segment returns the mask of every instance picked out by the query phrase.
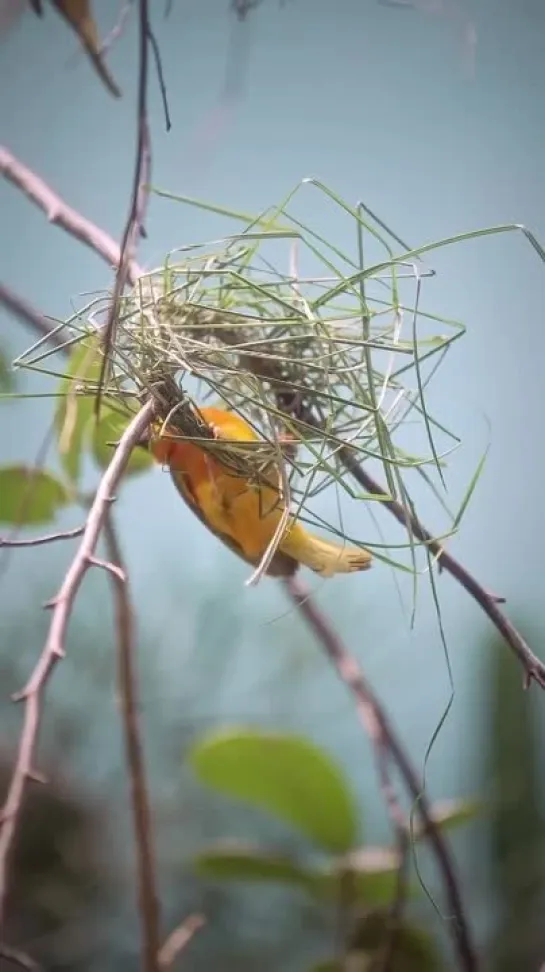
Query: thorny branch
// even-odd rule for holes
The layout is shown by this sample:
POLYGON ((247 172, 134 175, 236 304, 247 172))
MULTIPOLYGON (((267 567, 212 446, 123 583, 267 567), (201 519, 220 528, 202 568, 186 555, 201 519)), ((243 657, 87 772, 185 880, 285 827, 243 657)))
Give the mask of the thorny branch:
POLYGON ((102 478, 92 502, 78 549, 56 596, 51 603, 52 615, 48 635, 37 663, 25 687, 15 698, 24 702, 23 723, 15 765, 0 822, 0 933, 2 928, 8 881, 8 863, 21 811, 25 787, 34 770, 33 763, 42 711, 42 699, 45 687, 55 665, 65 655, 65 637, 75 598, 86 573, 89 568, 115 492, 130 457, 133 448, 144 434, 153 416, 154 406, 151 401, 143 406, 127 427, 109 465, 102 478))
POLYGON ((159 955, 160 940, 158 896, 153 843, 153 834, 142 747, 138 723, 138 704, 137 683, 134 658, 135 651, 134 618, 128 585, 128 580, 119 543, 110 509, 104 521, 104 533, 110 566, 117 568, 112 574, 118 644, 117 656, 119 696, 131 790, 138 878, 138 896, 143 942, 144 969, 148 972, 157 972, 160 966, 159 955))
MULTIPOLYGON (((114 524, 111 508, 104 521, 104 532, 110 562, 99 561, 96 557, 89 558, 89 564, 107 568, 113 577, 118 641, 118 679, 130 781, 135 833, 135 847, 138 871, 138 895, 146 968, 154 971, 169 967, 180 952, 184 950, 205 921, 203 916, 191 915, 170 934, 159 950, 159 915, 153 844, 153 837, 144 763, 138 725, 136 676, 133 665, 134 645, 134 622, 128 587, 128 581, 114 524)), ((19 547, 40 545, 63 539, 80 537, 86 527, 82 526, 75 529, 35 538, 16 540, 0 538, 0 546, 19 547)), ((17 316, 27 325, 36 330, 36 320, 41 320, 42 315, 10 292, 14 306, 24 308, 17 316)), ((66 344, 61 347, 66 352, 66 344)))
POLYGON ((398 832, 401 825, 399 818, 399 808, 389 781, 388 762, 393 761, 414 801, 425 831, 432 846, 441 870, 450 909, 452 913, 452 933, 462 968, 468 972, 476 972, 478 965, 467 922, 454 868, 442 834, 434 819, 420 781, 395 733, 387 715, 356 661, 348 652, 330 623, 314 603, 307 588, 296 577, 284 581, 285 588, 318 639, 340 678, 353 696, 359 718, 373 746, 377 763, 381 788, 394 827, 398 832))

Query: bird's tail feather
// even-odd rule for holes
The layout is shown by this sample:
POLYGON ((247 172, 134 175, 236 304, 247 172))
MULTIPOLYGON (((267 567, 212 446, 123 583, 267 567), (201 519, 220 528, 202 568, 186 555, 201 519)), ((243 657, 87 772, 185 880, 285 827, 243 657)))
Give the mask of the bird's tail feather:
POLYGON ((371 566, 372 556, 367 550, 350 546, 343 546, 322 539, 306 531, 299 524, 295 524, 279 546, 281 550, 315 572, 325 577, 330 577, 338 573, 348 573, 367 569, 371 566))

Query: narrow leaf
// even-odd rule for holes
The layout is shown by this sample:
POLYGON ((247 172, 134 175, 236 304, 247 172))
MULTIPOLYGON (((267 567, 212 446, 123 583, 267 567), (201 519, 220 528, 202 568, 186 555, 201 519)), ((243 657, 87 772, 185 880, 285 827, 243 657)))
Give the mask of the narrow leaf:
POLYGON ((223 844, 198 855, 195 860, 196 871, 201 876, 221 880, 238 880, 264 882, 287 883, 300 886, 308 890, 312 890, 315 879, 313 872, 308 870, 285 857, 268 853, 258 847, 224 842, 223 844))
POLYGON ((488 455, 489 448, 488 446, 480 459, 478 464, 469 484, 468 488, 462 501, 459 509, 453 522, 453 529, 457 529, 468 506, 484 468, 488 455))

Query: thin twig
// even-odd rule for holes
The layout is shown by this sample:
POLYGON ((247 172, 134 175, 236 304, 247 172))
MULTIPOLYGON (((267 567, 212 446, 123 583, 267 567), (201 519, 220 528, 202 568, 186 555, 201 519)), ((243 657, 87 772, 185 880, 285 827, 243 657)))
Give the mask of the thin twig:
POLYGON ((70 530, 54 533, 35 538, 17 539, 13 539, 0 536, 0 548, 18 548, 39 546, 62 540, 76 538, 83 533, 85 527, 81 526, 70 530))
POLYGON ((124 31, 133 6, 133 0, 128 0, 122 5, 117 22, 100 46, 100 56, 104 57, 111 47, 115 43, 120 39, 124 31))
POLYGON ((120 582, 124 584, 127 578, 123 570, 114 563, 108 560, 107 560, 93 556, 89 558, 89 564, 105 571, 120 582))
MULTIPOLYGON (((418 811, 441 870, 452 918, 452 932, 461 967, 468 972, 476 972, 478 965, 453 864, 443 837, 433 817, 418 777, 396 736, 385 711, 369 685, 356 661, 348 652, 331 625, 314 603, 307 588, 297 578, 291 578, 283 582, 286 590, 314 632, 340 677, 353 696, 358 714, 375 750, 378 766, 382 765, 385 753, 393 761, 401 775, 418 811)), ((393 807, 390 794, 384 793, 390 815, 393 807)), ((398 828, 398 820, 393 819, 394 827, 398 828)))
POLYGON ((140 410, 127 427, 100 482, 87 518, 81 542, 52 605, 52 615, 47 639, 34 669, 25 687, 14 699, 24 701, 24 717, 15 765, 0 821, 0 934, 7 892, 9 859, 21 810, 26 783, 33 770, 34 755, 42 712, 42 697, 47 682, 57 662, 64 656, 66 633, 75 598, 94 554, 114 493, 129 460, 133 448, 144 434, 154 414, 154 404, 148 401, 140 410))
POLYGON ((137 110, 137 146, 130 205, 121 243, 119 259, 113 293, 103 334, 103 345, 104 351, 98 383, 98 390, 95 399, 95 414, 99 414, 104 385, 108 375, 110 351, 115 342, 118 309, 120 300, 129 278, 129 269, 135 255, 138 236, 143 227, 151 174, 151 145, 147 112, 148 60, 148 45, 150 41, 148 0, 139 0, 139 52, 137 110))
POLYGON ((109 510, 104 523, 104 532, 113 584, 118 644, 117 657, 119 696, 130 784, 138 880, 138 897, 143 943, 143 968, 148 972, 157 972, 160 966, 159 955, 159 911, 152 824, 146 778, 142 743, 140 737, 138 721, 138 695, 135 656, 134 618, 130 597, 127 575, 111 512, 109 510))
MULTIPOLYGON (((34 330, 57 346, 61 344, 61 339, 53 329, 54 325, 52 321, 33 308, 31 304, 2 283, 0 283, 0 303, 16 317, 24 323, 31 325, 34 330)), ((0 146, 0 167, 2 150, 0 146)))
MULTIPOLYGON (((481 585, 472 574, 440 545, 414 514, 408 516, 403 506, 393 500, 381 502, 406 529, 409 525, 413 535, 428 544, 432 553, 438 557, 441 568, 451 574, 480 606, 519 659, 524 669, 526 686, 533 680, 545 688, 545 666, 531 650, 527 643, 499 606, 498 599, 481 585)), ((21 189, 56 223, 79 240, 92 248, 110 264, 119 264, 120 250, 114 240, 97 226, 70 207, 39 178, 4 148, 0 147, 0 171, 15 185, 21 189)), ((368 492, 382 497, 389 492, 359 464, 355 455, 348 449, 340 454, 346 467, 354 477, 368 492)), ((129 263, 128 278, 134 283, 144 272, 134 260, 129 263)), ((313 424, 310 416, 303 415, 304 421, 313 424)))
POLYGON ((0 943, 0 957, 13 965, 30 972, 41 972, 42 967, 32 958, 20 950, 2 943, 0 943))
POLYGON ((160 90, 163 106, 166 130, 168 133, 171 129, 172 125, 169 107, 168 98, 161 57, 159 46, 154 33, 148 24, 148 36, 151 44, 154 57, 160 90))
POLYGON ((194 914, 187 917, 183 923, 173 930, 164 943, 159 952, 159 967, 162 971, 168 969, 173 964, 175 960, 186 948, 196 933, 205 923, 205 919, 203 915, 199 914, 194 914))

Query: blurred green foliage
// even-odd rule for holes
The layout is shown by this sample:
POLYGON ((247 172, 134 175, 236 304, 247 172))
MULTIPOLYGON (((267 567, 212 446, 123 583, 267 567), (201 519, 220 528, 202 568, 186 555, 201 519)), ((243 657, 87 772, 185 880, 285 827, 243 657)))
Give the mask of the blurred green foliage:
MULTIPOLYGON (((398 873, 402 863, 398 849, 362 845, 362 815, 354 800, 350 783, 340 767, 322 750, 306 739, 292 735, 235 728, 203 736, 191 749, 189 759, 199 779, 229 796, 243 800, 297 828, 320 855, 318 863, 310 852, 305 861, 278 855, 272 849, 226 840, 212 846, 195 858, 196 873, 215 879, 295 885, 311 897, 342 913, 343 940, 342 953, 350 955, 350 969, 371 972, 383 967, 387 948, 394 948, 394 969, 400 972, 435 972, 441 965, 432 940, 424 932, 398 917, 391 917, 398 890, 398 873)), ((442 827, 459 825, 474 816, 475 806, 452 800, 449 811, 446 803, 436 816, 442 827)), ((342 968, 333 961, 331 969, 342 968)))
MULTIPOLYGON (((46 786, 35 783, 29 787, 14 848, 3 939, 29 949, 34 960, 51 972, 68 968, 84 970, 100 948, 101 937, 95 930, 103 906, 111 903, 115 880, 105 843, 105 806, 99 806, 87 790, 76 786, 51 768, 46 786)), ((12 768, 12 761, 6 750, 0 754, 0 804, 4 799, 12 768)), ((0 970, 12 968, 0 958, 0 970)))
POLYGON ((503 650, 503 645, 494 644, 490 656, 490 703, 486 710, 487 716, 485 773, 492 786, 490 806, 489 859, 491 888, 496 907, 496 930, 490 948, 490 961, 493 972, 514 972, 541 968, 545 955, 545 930, 543 924, 545 901, 545 825, 541 767, 545 758, 545 746, 537 717, 535 693, 522 691, 519 668, 511 655, 503 650))
POLYGON ((72 497, 68 488, 53 474, 40 469, 21 466, 2 466, 0 470, 0 522, 14 526, 28 526, 48 524, 53 522, 58 512, 64 507, 70 504, 72 497))

